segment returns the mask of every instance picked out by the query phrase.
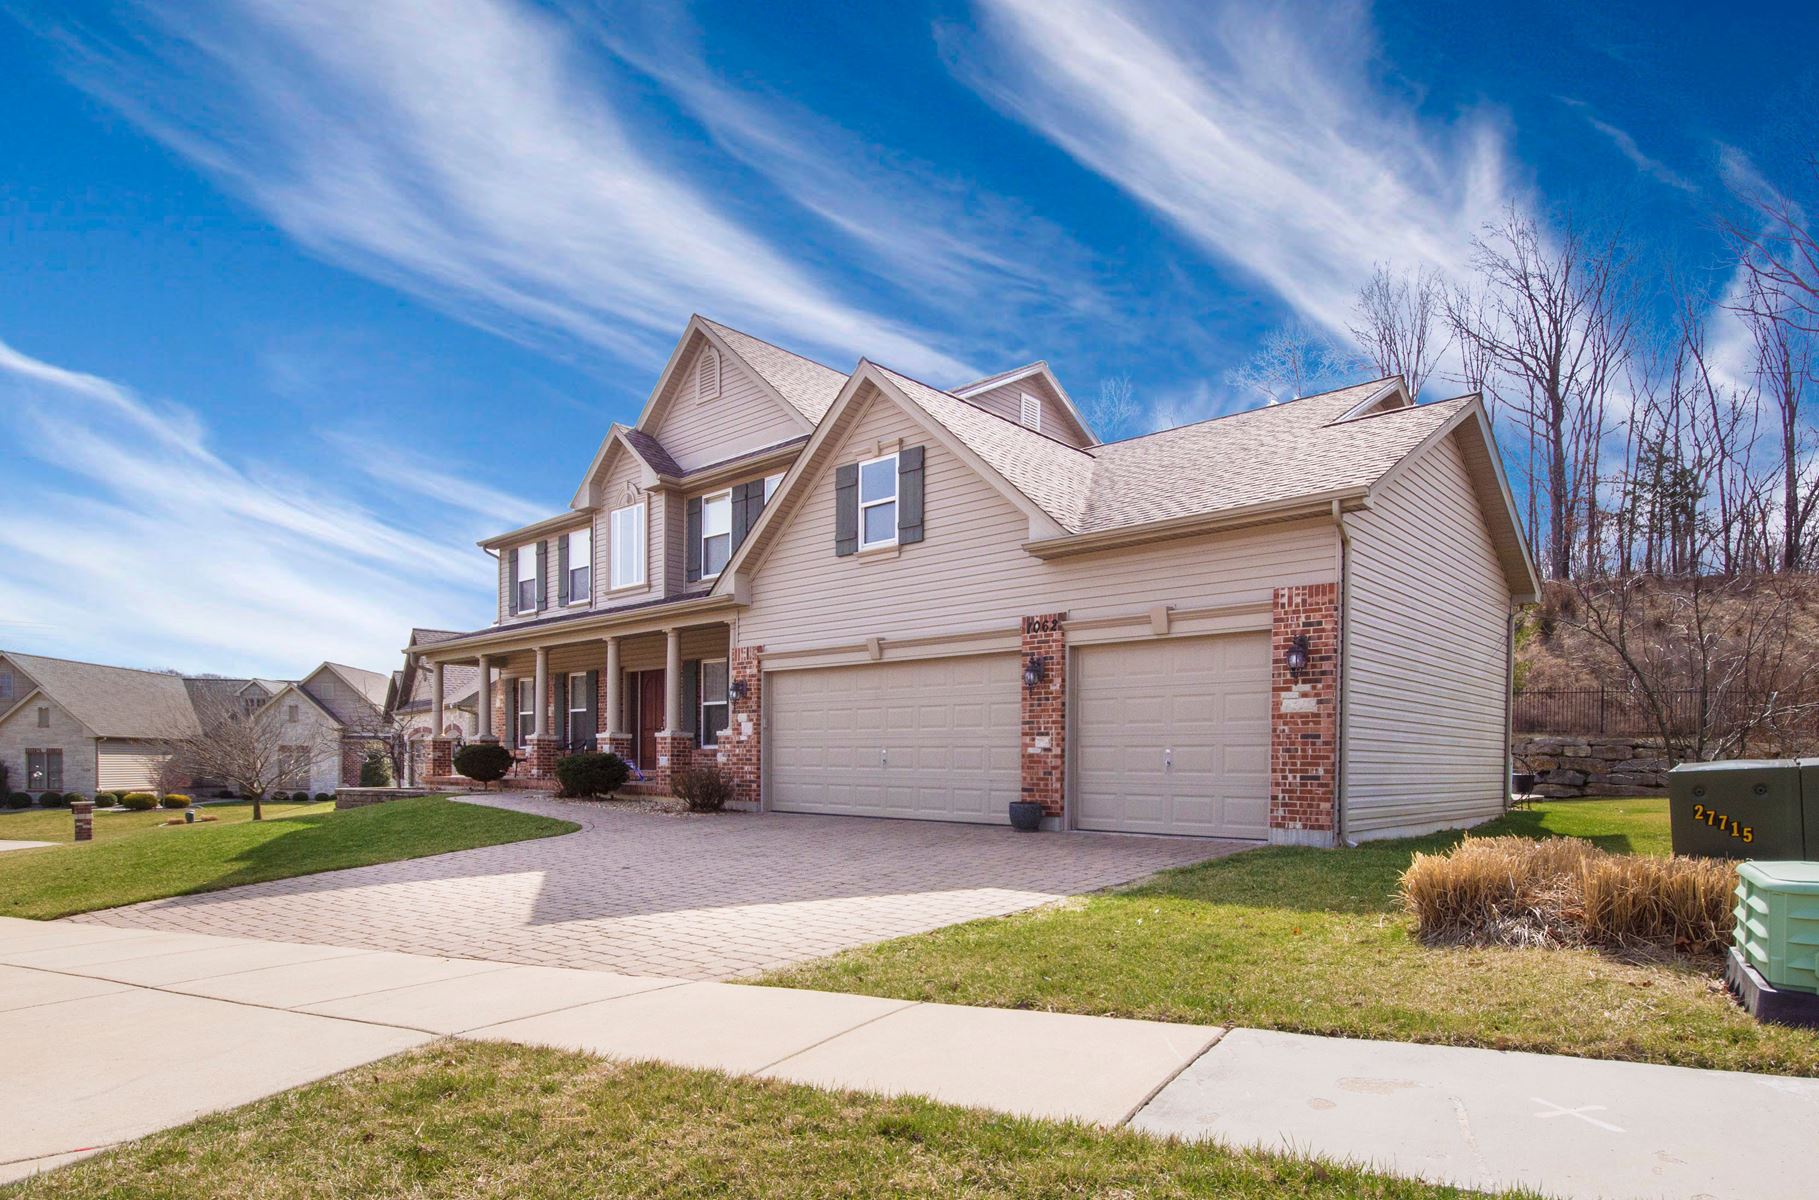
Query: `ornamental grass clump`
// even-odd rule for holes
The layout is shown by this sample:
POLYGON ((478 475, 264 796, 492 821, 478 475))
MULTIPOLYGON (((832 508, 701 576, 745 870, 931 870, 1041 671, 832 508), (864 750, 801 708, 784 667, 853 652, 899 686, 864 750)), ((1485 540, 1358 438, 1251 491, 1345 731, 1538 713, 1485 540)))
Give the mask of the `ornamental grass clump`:
POLYGON ((1405 907, 1416 919, 1419 936, 1430 942, 1514 946, 1591 946, 1608 950, 1706 954, 1719 952, 1730 941, 1732 896, 1737 882, 1733 866, 1721 860, 1630 856, 1608 853, 1581 839, 1469 838, 1445 854, 1416 854, 1399 882, 1405 907))

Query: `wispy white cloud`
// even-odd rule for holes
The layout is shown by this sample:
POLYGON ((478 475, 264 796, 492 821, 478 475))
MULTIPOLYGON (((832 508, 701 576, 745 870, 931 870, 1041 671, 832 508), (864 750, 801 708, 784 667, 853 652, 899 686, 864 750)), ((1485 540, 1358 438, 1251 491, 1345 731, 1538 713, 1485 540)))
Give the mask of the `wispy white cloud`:
POLYGON ((436 5, 371 3, 367 0, 227 0, 199 6, 145 6, 145 31, 131 40, 63 33, 78 50, 74 77, 250 199, 288 232, 326 256, 486 323, 526 335, 558 334, 632 361, 649 361, 694 309, 812 347, 868 353, 946 375, 968 370, 921 331, 866 310, 773 242, 731 199, 695 185, 685 162, 668 160, 645 145, 616 109, 598 61, 585 57, 569 25, 515 0, 444 0, 436 5))
POLYGON ((412 624, 470 625, 490 610, 491 586, 485 561, 433 519, 412 526, 389 507, 383 515, 351 497, 357 484, 255 463, 231 463, 210 448, 208 428, 181 406, 155 403, 114 382, 44 362, 0 342, 0 436, 18 452, 0 496, 0 546, 12 567, 0 577, 0 604, 25 648, 139 665, 287 676, 327 658, 389 670, 412 624))
POLYGON ((1593 129, 1603 135, 1639 170, 1666 185, 1690 193, 1696 193, 1699 189, 1697 185, 1659 160, 1646 154, 1629 132, 1598 117, 1584 101, 1563 97, 1562 102, 1579 111, 1593 129))
POLYGON ((1092 0, 980 0, 984 45, 950 30, 946 37, 958 72, 973 88, 1163 216, 1211 257, 1247 271, 1303 316, 1341 335, 1357 289, 1378 262, 1433 266, 1457 277, 1469 257, 1471 239, 1509 197, 1513 185, 1502 125, 1491 113, 1466 113, 1447 123, 1424 117, 1369 76, 1374 41, 1363 6, 1195 5, 1118 5, 1092 0))

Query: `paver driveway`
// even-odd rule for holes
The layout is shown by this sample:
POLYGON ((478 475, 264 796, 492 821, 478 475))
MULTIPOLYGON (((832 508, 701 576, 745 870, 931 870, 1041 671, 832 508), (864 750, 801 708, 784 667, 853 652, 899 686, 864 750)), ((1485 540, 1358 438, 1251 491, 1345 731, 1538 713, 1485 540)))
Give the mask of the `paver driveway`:
POLYGON ((1006 828, 895 820, 775 814, 667 814, 525 794, 500 794, 484 802, 576 821, 579 833, 168 899, 74 917, 72 921, 362 947, 459 957, 707 979, 742 975, 960 921, 1008 913, 1244 848, 1249 843, 1081 833, 1020 834, 1006 828))

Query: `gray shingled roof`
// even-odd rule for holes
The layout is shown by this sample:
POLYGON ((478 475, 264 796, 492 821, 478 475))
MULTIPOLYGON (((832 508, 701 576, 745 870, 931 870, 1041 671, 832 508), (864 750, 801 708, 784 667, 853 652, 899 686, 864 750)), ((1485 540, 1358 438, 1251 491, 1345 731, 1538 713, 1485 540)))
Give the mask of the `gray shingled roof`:
POLYGON ((684 474, 683 470, 664 447, 651 435, 635 428, 623 427, 620 433, 632 450, 659 474, 675 477, 684 474))
POLYGON ((846 374, 703 317, 702 322, 713 330, 746 365, 760 376, 812 424, 818 424, 843 389, 848 379, 846 374))
POLYGON ((191 736, 201 731, 183 676, 6 652, 49 698, 88 728, 95 736, 117 738, 151 738, 191 736))
POLYGON ((377 709, 383 709, 390 680, 386 674, 326 661, 323 665, 337 672, 360 692, 377 709))

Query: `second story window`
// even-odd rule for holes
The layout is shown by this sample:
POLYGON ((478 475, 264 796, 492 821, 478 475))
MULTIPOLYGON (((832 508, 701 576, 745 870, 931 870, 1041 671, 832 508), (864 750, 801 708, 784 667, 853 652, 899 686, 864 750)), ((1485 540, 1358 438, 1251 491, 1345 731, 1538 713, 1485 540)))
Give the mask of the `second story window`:
POLYGON ((8 671, 0 671, 0 701, 11 701, 14 697, 14 686, 12 673, 8 671))
POLYGON ((646 578, 646 550, 645 546, 646 504, 640 503, 614 510, 610 518, 610 587, 616 589, 644 585, 646 578))
POLYGON ((568 536, 567 560, 568 564, 567 585, 567 600, 569 604, 583 603, 589 600, 591 592, 592 549, 591 528, 571 532, 568 536))
POLYGON ((536 607, 536 573, 538 557, 536 544, 528 544, 518 548, 516 555, 516 576, 514 582, 514 610, 519 613, 534 611, 536 607))
POLYGON ((704 497, 702 503, 702 536, 701 571, 703 578, 718 575, 730 559, 732 546, 731 527, 731 492, 727 491, 704 497))
POLYGON ((298 721, 300 716, 298 704, 287 704, 286 711, 286 721, 289 723, 294 723, 298 721))
POLYGON ((859 524, 861 549, 894 544, 897 540, 898 458, 895 453, 860 463, 859 473, 859 524))
POLYGON ((49 728, 50 724, 50 709, 47 707, 39 707, 36 712, 37 720, 37 726, 40 728, 49 728))

